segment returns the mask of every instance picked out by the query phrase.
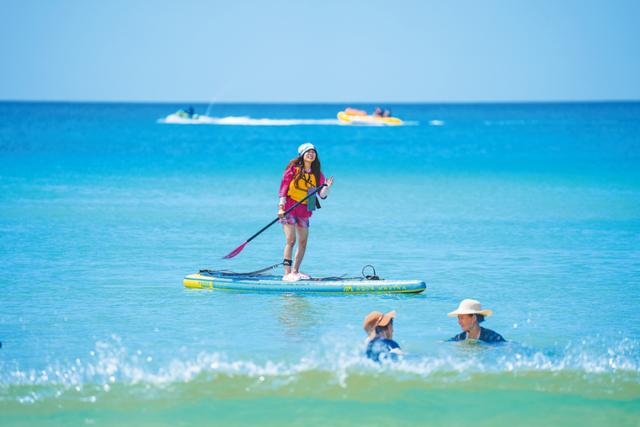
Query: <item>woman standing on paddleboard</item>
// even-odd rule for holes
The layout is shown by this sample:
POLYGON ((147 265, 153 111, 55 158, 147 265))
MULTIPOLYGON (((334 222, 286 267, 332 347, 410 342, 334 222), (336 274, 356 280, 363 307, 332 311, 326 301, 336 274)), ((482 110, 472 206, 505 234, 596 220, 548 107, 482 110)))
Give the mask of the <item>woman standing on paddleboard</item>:
POLYGON ((287 281, 293 281, 309 279, 308 275, 300 272, 300 266, 305 254, 309 230, 309 219, 316 208, 320 208, 320 204, 315 196, 310 197, 297 207, 285 214, 288 209, 315 191, 318 187, 322 188, 316 193, 320 198, 325 199, 333 182, 333 176, 326 180, 321 171, 321 164, 313 143, 304 143, 298 147, 298 156, 289 162, 284 173, 279 192, 278 216, 282 224, 286 240, 284 251, 284 267, 285 273, 282 280, 287 281), (296 243, 296 239, 298 244, 294 260, 292 258, 293 248, 296 243))

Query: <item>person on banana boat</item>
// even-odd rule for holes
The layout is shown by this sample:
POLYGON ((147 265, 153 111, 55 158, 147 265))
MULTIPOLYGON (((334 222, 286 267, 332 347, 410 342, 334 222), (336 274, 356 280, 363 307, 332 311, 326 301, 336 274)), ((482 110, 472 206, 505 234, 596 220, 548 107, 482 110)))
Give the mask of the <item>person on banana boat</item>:
POLYGON ((353 116, 365 116, 367 115, 366 111, 349 107, 344 110, 346 114, 353 116))

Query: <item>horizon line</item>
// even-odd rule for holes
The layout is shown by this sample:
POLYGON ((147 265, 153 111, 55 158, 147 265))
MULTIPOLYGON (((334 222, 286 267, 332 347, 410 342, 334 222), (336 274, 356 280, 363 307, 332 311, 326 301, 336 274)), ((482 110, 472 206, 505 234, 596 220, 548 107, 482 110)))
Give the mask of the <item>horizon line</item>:
POLYGON ((188 100, 176 101, 172 100, 164 101, 136 100, 80 100, 40 99, 0 99, 0 103, 49 103, 100 104, 199 104, 210 105, 214 104, 223 105, 370 105, 374 104, 385 105, 475 105, 483 104, 485 105, 508 104, 594 104, 617 103, 639 103, 640 99, 596 99, 574 100, 553 99, 547 100, 472 100, 450 101, 200 101, 188 100))

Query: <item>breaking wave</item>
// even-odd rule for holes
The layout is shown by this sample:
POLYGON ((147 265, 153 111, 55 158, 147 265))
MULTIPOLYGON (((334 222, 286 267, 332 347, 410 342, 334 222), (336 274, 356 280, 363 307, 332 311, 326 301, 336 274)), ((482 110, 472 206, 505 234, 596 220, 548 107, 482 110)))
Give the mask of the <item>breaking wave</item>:
POLYGON ((0 363, 0 401, 27 404, 59 397, 92 402, 114 392, 124 398, 132 393, 143 399, 156 397, 158 393, 172 393, 177 390, 206 389, 206 393, 247 393, 251 395, 268 391, 289 394, 330 395, 338 390, 357 396, 381 381, 393 389, 402 390, 408 387, 424 389, 452 388, 521 388, 534 383, 537 390, 569 392, 586 396, 617 395, 627 398, 638 398, 640 394, 640 353, 637 342, 625 338, 595 354, 593 348, 602 348, 597 341, 573 343, 557 350, 541 351, 513 343, 497 347, 466 344, 446 344, 457 346, 458 352, 432 356, 408 355, 397 363, 377 364, 364 358, 360 347, 339 346, 322 350, 291 361, 259 361, 248 359, 237 360, 220 353, 201 352, 190 357, 175 358, 161 365, 153 364, 153 356, 137 351, 132 354, 121 344, 117 336, 107 342, 99 342, 85 358, 52 363, 44 369, 27 369, 0 363))

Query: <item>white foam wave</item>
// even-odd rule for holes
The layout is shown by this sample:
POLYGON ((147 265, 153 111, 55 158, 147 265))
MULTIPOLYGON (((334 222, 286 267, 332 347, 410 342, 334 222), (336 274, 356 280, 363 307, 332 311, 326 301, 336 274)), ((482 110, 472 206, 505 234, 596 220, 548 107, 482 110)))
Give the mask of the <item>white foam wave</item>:
POLYGON ((203 115, 192 118, 185 118, 173 114, 157 121, 160 123, 168 124, 209 125, 229 125, 252 126, 286 126, 309 125, 341 125, 340 121, 336 119, 283 119, 261 118, 253 118, 246 116, 230 116, 218 118, 203 115))
MULTIPOLYGON (((196 125, 225 125, 248 126, 299 126, 303 125, 312 126, 355 126, 359 127, 363 126, 384 127, 388 127, 383 124, 373 122, 354 124, 344 123, 336 119, 286 119, 264 118, 252 118, 248 116, 238 116, 212 117, 204 115, 198 115, 191 118, 182 117, 175 114, 172 114, 164 118, 158 120, 158 123, 165 124, 196 125)), ((420 124, 416 121, 406 121, 401 125, 397 125, 392 127, 405 126, 415 126, 420 124)), ((442 126, 444 122, 436 120, 429 122, 433 126, 442 126)))
POLYGON ((13 385, 63 385, 69 387, 80 387, 85 383, 110 385, 116 382, 159 384, 189 381, 202 374, 256 377, 295 376, 305 372, 316 371, 332 373, 340 383, 344 383, 352 372, 375 372, 381 369, 425 378, 435 374, 465 375, 479 373, 580 371, 589 374, 624 372, 640 373, 640 343, 626 338, 602 348, 601 340, 572 343, 561 349, 543 351, 512 343, 495 347, 464 344, 445 343, 438 353, 431 355, 409 355, 398 362, 381 365, 372 362, 364 357, 361 346, 348 343, 330 343, 296 361, 276 361, 232 360, 222 353, 203 353, 183 359, 175 358, 160 367, 155 363, 153 355, 137 351, 132 354, 121 343, 119 337, 115 336, 109 342, 97 342, 95 348, 85 359, 53 363, 45 369, 9 369, 5 364, 0 371, 0 386, 13 385))
POLYGON ((295 390, 343 388, 352 387, 353 381, 366 388, 369 383, 380 381, 381 373, 389 383, 420 382, 421 387, 454 386, 479 378, 480 383, 509 381, 518 373, 525 385, 545 377, 550 389, 564 387, 576 391, 595 380, 595 389, 601 390, 603 386, 612 392, 625 388, 625 384, 637 383, 640 373, 639 344, 632 340, 624 339, 608 347, 605 352, 593 353, 593 342, 582 342, 568 345, 563 349, 545 352, 512 343, 495 347, 458 343, 443 343, 443 353, 432 355, 408 355, 396 362, 377 364, 365 358, 361 345, 347 343, 323 342, 321 348, 297 360, 275 361, 235 360, 224 354, 204 352, 194 355, 175 358, 164 364, 154 364, 154 356, 138 351, 130 354, 117 336, 108 341, 97 343, 95 349, 83 360, 53 363, 45 369, 11 370, 0 364, 0 402, 10 400, 26 405, 67 394, 73 399, 93 399, 116 390, 132 393, 143 398, 153 397, 154 393, 172 389, 179 385, 187 387, 216 384, 223 388, 228 387, 249 390, 255 386, 279 389, 292 385, 295 390))

